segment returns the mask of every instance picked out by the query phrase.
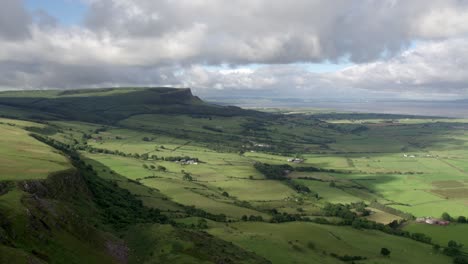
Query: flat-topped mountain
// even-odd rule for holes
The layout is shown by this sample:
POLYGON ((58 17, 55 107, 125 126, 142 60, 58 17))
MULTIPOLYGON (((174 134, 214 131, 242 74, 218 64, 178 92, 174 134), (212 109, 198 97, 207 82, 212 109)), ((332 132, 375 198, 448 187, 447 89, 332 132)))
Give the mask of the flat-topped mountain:
POLYGON ((214 115, 225 116, 248 115, 258 114, 257 112, 249 111, 237 107, 227 106, 220 106, 207 103, 192 94, 191 90, 187 88, 175 89, 177 88, 105 88, 101 89, 86 89, 62 91, 58 90, 18 91, 9 91, 0 93, 0 107, 18 108, 22 111, 29 110, 32 117, 37 118, 37 114, 47 114, 51 117, 85 121, 96 121, 110 123, 139 114, 154 114, 158 113, 171 114, 214 115))

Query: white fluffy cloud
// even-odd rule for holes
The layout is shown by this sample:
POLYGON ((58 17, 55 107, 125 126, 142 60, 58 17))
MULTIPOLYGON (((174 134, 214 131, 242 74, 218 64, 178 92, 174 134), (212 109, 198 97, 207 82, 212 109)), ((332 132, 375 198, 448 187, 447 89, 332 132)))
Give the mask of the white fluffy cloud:
POLYGON ((268 91, 274 95, 293 94, 297 96, 312 96, 318 93, 333 93, 339 96, 353 91, 359 94, 364 91, 405 93, 416 97, 431 94, 443 94, 467 97, 468 76, 463 72, 468 63, 468 2, 459 0, 409 1, 398 0, 322 1, 300 0, 247 0, 231 1, 209 0, 85 0, 90 8, 81 26, 62 26, 45 13, 29 14, 18 0, 6 0, 7 9, 0 9, 0 88, 64 88, 133 85, 169 85, 193 87, 205 93, 222 90, 227 92, 237 90, 268 91), (302 63, 329 61, 339 62, 352 61, 354 66, 333 73, 312 73, 302 63), (418 45, 407 50, 416 40, 418 45))
POLYGON ((430 98, 431 96, 455 99, 460 96, 468 95, 468 57, 468 39, 455 39, 450 40, 426 43, 421 44, 413 49, 404 52, 388 60, 357 64, 335 72, 327 73, 314 73, 307 70, 301 65, 286 65, 266 66, 253 70, 210 71, 199 67, 187 72, 185 76, 189 80, 188 85, 206 89, 213 87, 220 87, 228 90, 239 89, 245 90, 258 89, 268 90, 272 89, 284 96, 289 94, 314 96, 318 93, 333 96, 338 96, 346 91, 355 91, 373 93, 382 93, 389 94, 393 92, 400 97, 421 97, 430 98))
POLYGON ((466 69, 468 68, 468 38, 420 44, 413 50, 407 51, 387 61, 382 61, 359 65, 354 66, 336 73, 334 77, 343 83, 352 87, 359 87, 368 89, 393 90, 404 91, 408 89, 412 91, 430 89, 435 92, 444 93, 451 93, 459 91, 466 92, 468 88, 468 77, 466 69))
POLYGON ((435 0, 431 1, 419 0, 406 1, 402 0, 369 0, 351 1, 337 0, 329 1, 307 0, 240 0, 236 1, 200 0, 153 1, 149 0, 93 0, 86 21, 88 28, 103 34, 110 34, 121 39, 131 39, 155 45, 156 51, 161 46, 173 46, 172 40, 185 48, 175 54, 185 54, 174 58, 181 62, 211 63, 286 63, 330 60, 335 61, 346 57, 355 62, 364 62, 380 58, 383 52, 390 56, 395 54, 418 38, 430 39, 446 37, 457 37, 468 33, 468 2, 456 0, 435 0))

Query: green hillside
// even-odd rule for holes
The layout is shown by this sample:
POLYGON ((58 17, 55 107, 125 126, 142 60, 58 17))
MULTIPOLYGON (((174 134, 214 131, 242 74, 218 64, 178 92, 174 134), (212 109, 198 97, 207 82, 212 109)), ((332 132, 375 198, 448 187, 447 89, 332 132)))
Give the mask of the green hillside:
POLYGON ((0 162, 0 263, 354 263, 450 263, 464 260, 466 247, 449 247, 449 241, 466 242, 460 234, 466 223, 453 223, 466 214, 468 173, 466 164, 468 140, 468 120, 430 119, 418 117, 329 113, 325 115, 304 111, 300 113, 267 113, 209 104, 192 95, 189 89, 152 88, 125 88, 88 90, 13 92, 0 93, 0 162), (415 222, 416 217, 440 218, 443 212, 449 212, 452 222, 447 226, 431 226, 415 222), (381 254, 382 248, 390 250, 388 257, 381 254))
MULTIPOLYGON (((15 135, 2 141, 2 150, 0 160, 14 168, 2 166, 0 170, 0 263, 128 263, 141 263, 141 258, 147 258, 148 248, 141 252, 133 252, 146 236, 156 248, 161 242, 168 251, 151 252, 151 262, 156 260, 177 263, 211 263, 220 258, 238 263, 267 263, 264 259, 235 246, 196 230, 184 230, 170 223, 167 217, 157 210, 146 207, 128 191, 100 178, 94 171, 87 168, 73 155, 70 161, 64 154, 72 155, 60 147, 56 149, 28 135, 25 127, 42 127, 36 123, 2 119, 0 130, 4 136, 15 135), (201 247, 198 243, 209 241, 209 245, 201 247), (156 232, 157 237, 149 238, 150 232, 156 232), (139 233, 138 241, 129 239, 139 233), (14 164, 9 164, 8 159, 14 160, 14 164), (121 239, 127 237, 127 232, 129 237, 128 241, 121 239), (61 165, 54 167, 48 163, 61 165), (15 156, 18 151, 21 155, 15 156)), ((181 215, 185 211, 184 207, 161 199, 166 206, 181 210, 181 215)), ((155 197, 165 197, 151 190, 155 197)))

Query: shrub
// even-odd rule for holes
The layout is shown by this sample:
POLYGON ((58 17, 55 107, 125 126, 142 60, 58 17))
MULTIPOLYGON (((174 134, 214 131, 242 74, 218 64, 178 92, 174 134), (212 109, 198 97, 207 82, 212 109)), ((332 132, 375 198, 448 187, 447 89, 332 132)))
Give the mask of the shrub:
POLYGON ((389 249, 385 248, 381 248, 380 254, 383 256, 389 256, 391 252, 389 249))
POLYGON ((453 263, 456 264, 468 264, 468 258, 465 256, 458 256, 454 258, 453 263))
POLYGON ((186 173, 185 173, 183 177, 183 180, 188 181, 193 181, 193 178, 190 174, 186 173))
POLYGON ((453 256, 451 257, 459 256, 461 253, 461 249, 463 246, 463 244, 459 244, 455 241, 451 240, 448 243, 448 245, 445 249, 444 247, 443 253, 448 256, 453 256))

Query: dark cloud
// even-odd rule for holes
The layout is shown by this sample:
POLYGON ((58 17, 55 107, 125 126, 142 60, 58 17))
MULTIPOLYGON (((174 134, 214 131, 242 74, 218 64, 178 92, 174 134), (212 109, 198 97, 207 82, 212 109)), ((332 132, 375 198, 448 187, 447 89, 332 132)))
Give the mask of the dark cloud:
POLYGON ((64 89, 83 88, 125 86, 135 85, 137 83, 141 85, 154 86, 166 84, 180 85, 181 83, 174 75, 175 68, 153 67, 142 67, 112 66, 108 65, 104 67, 101 65, 78 65, 55 63, 51 62, 45 63, 34 63, 8 61, 0 63, 0 87, 7 89, 18 88, 22 89, 47 88, 60 88, 64 89))

